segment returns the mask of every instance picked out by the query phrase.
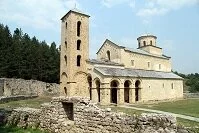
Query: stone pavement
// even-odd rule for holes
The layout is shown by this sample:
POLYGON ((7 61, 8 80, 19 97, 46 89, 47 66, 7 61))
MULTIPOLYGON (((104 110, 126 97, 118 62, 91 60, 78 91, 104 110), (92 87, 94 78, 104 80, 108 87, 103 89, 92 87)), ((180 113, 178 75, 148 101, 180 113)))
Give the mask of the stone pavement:
POLYGON ((197 122, 199 122, 199 118, 185 115, 179 114, 168 112, 157 110, 142 108, 134 107, 126 105, 118 105, 118 107, 128 108, 129 109, 140 110, 149 112, 158 113, 164 114, 168 114, 172 115, 176 117, 185 119, 197 122))

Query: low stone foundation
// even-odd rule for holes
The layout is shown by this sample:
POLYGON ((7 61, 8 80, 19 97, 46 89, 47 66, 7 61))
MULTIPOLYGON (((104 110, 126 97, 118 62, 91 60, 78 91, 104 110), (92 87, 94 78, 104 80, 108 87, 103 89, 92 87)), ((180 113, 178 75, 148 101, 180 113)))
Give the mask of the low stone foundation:
POLYGON ((38 97, 37 95, 33 95, 29 96, 17 95, 19 96, 1 96, 0 99, 0 104, 2 103, 11 102, 9 101, 14 101, 23 100, 30 99, 38 97))
POLYGON ((13 96, 24 95, 28 95, 47 96, 54 96, 59 95, 59 84, 53 83, 46 83, 41 81, 33 80, 16 79, 12 78, 0 78, 0 96, 13 96))
POLYGON ((199 93, 184 93, 183 96, 184 94, 184 98, 199 98, 199 93))
MULTIPOLYGON (((11 125, 16 125, 22 127, 30 127, 39 128, 51 132, 64 133, 62 132, 77 133, 133 133, 131 132, 140 133, 177 133, 176 118, 170 115, 156 114, 143 114, 140 116, 136 115, 132 116, 122 113, 118 113, 110 111, 110 109, 102 109, 90 102, 90 100, 82 98, 75 98, 57 97, 52 99, 51 103, 46 103, 42 105, 41 109, 23 108, 14 109, 11 113, 7 115, 3 121, 11 125)), ((1 113, 0 116, 5 116, 5 113, 1 113)))

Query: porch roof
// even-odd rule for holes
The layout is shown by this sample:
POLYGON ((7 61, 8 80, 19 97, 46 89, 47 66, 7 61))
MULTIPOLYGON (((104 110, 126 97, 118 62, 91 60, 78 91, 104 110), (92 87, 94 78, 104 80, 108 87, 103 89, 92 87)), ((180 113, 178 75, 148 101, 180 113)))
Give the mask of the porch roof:
POLYGON ((147 78, 151 78, 168 79, 183 79, 183 78, 177 75, 172 72, 163 72, 159 71, 145 70, 137 69, 127 68, 121 69, 123 68, 118 68, 102 67, 95 67, 95 71, 96 70, 102 74, 102 75, 107 76, 124 77, 134 77, 147 78))

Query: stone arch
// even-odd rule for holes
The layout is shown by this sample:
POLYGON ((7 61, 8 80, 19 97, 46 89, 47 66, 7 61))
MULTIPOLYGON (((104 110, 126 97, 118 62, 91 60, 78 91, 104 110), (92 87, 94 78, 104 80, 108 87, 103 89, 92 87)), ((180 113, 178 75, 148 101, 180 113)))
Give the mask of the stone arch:
POLYGON ((77 72, 74 76, 74 78, 76 82, 76 86, 74 90, 74 92, 75 94, 80 96, 89 97, 89 88, 88 90, 89 87, 87 78, 88 76, 88 74, 84 72, 80 71, 81 72, 77 72))
POLYGON ((117 81, 119 85, 118 86, 122 83, 122 80, 119 78, 115 77, 111 79, 110 82, 110 83, 115 80, 117 81))
POLYGON ((67 81, 68 77, 66 73, 64 71, 61 76, 61 81, 60 79, 62 86, 62 88, 61 88, 66 96, 67 94, 67 81))
POLYGON ((124 102, 129 103, 129 95, 132 82, 130 80, 126 80, 124 83, 124 102))
POLYGON ((116 103, 116 105, 118 101, 117 96, 117 94, 119 86, 119 81, 117 80, 112 80, 110 83, 111 91, 110 95, 111 93, 111 98, 110 99, 111 103, 116 103))
POLYGON ((139 101, 140 99, 140 93, 141 85, 141 81, 140 80, 136 80, 135 83, 135 101, 139 101))

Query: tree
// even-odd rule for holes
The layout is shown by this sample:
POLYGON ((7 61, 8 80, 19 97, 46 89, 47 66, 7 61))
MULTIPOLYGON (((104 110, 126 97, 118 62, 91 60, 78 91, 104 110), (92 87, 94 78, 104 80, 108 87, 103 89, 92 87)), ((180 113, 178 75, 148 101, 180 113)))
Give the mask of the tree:
POLYGON ((23 34, 22 30, 18 28, 14 31, 13 36, 11 34, 8 27, 1 24, 0 25, 0 77, 14 78, 33 79, 39 80, 47 82, 59 82, 59 55, 60 55, 59 51, 56 47, 56 44, 53 42, 50 46, 44 41, 40 42, 35 36, 31 39, 29 35, 27 33, 23 34))

